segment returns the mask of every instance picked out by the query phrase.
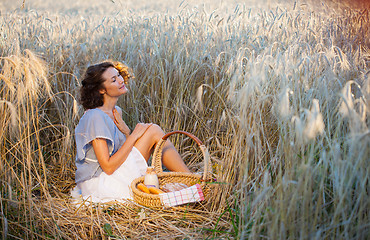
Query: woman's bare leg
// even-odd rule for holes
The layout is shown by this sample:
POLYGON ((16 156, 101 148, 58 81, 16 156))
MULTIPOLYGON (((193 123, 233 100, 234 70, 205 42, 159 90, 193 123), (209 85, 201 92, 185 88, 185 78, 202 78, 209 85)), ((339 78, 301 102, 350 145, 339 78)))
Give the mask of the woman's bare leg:
MULTIPOLYGON (((147 161, 152 153, 154 149, 154 147, 160 140, 165 134, 161 128, 157 125, 153 124, 153 125, 149 127, 142 137, 136 142, 134 146, 138 149, 147 161)), ((185 164, 182 159, 178 152, 172 143, 168 139, 163 147, 162 157, 162 161, 165 167, 171 171, 182 172, 190 172, 190 171, 185 164)))
POLYGON ((172 143, 168 140, 167 140, 163 147, 162 157, 163 155, 162 161, 164 165, 168 169, 171 171, 182 172, 190 172, 190 171, 185 164, 182 159, 178 152, 172 143))

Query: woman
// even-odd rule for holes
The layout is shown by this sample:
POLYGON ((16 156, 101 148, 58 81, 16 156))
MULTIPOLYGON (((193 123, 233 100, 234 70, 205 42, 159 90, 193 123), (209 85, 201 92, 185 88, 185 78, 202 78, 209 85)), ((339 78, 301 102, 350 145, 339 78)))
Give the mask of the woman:
MULTIPOLYGON (((126 198, 131 199, 129 186, 134 179, 145 174, 148 160, 156 144, 162 137, 164 133, 158 125, 152 124, 138 123, 132 132, 122 119, 122 110, 116 105, 119 97, 128 92, 126 84, 131 77, 126 66, 117 62, 105 62, 89 66, 82 81, 82 86, 80 90, 81 97, 80 101, 86 111, 80 120, 75 130, 76 146, 77 150, 76 161, 76 177, 77 189, 84 198, 90 198, 94 202, 104 202, 126 198)), ((185 172, 190 172, 171 142, 167 141, 163 148, 163 163, 170 171, 185 172)))

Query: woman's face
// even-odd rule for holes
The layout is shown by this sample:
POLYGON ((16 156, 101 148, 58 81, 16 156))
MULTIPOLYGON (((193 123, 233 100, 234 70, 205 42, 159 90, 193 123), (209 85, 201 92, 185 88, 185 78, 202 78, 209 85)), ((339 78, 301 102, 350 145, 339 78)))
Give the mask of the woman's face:
POLYGON ((125 85, 123 77, 120 75, 117 69, 113 67, 109 67, 102 75, 102 77, 105 81, 103 83, 103 88, 102 93, 104 93, 111 97, 118 97, 128 92, 128 90, 125 85))

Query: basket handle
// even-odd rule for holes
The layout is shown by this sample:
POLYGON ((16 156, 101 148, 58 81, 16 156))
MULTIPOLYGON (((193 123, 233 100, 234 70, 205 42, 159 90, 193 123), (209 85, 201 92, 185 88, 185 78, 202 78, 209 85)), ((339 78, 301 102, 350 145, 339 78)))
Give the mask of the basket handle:
POLYGON ((154 151, 152 161, 152 165, 157 173, 161 173, 163 172, 162 165, 162 150, 165 143, 168 137, 174 134, 183 134, 189 137, 195 141, 201 150, 203 155, 204 161, 204 168, 203 179, 204 181, 209 180, 212 178, 212 174, 213 173, 209 172, 211 164, 210 161, 210 156, 208 151, 206 147, 197 137, 192 134, 185 131, 174 131, 168 133, 164 135, 160 141, 157 144, 154 151))

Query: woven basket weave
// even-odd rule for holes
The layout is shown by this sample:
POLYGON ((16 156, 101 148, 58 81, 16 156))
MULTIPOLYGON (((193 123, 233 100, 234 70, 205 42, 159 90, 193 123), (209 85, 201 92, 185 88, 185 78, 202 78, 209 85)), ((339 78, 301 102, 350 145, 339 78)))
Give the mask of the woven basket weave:
MULTIPOLYGON (((210 157, 207 149, 199 139, 192 134, 184 131, 174 131, 169 133, 168 133, 158 142, 154 151, 152 160, 152 164, 157 174, 159 181, 159 185, 161 186, 167 183, 183 183, 189 186, 199 183, 202 188, 203 193, 206 199, 211 187, 205 183, 211 179, 212 175, 210 171, 210 157), (204 166, 204 170, 203 175, 191 173, 173 172, 163 172, 162 165, 162 150, 167 138, 174 134, 182 134, 186 135, 195 141, 201 150, 203 155, 204 166)), ((137 185, 144 182, 144 176, 132 180, 131 187, 133 194, 133 199, 138 203, 145 206, 150 207, 161 207, 163 206, 159 195, 153 194, 144 193, 137 188, 137 185)))

